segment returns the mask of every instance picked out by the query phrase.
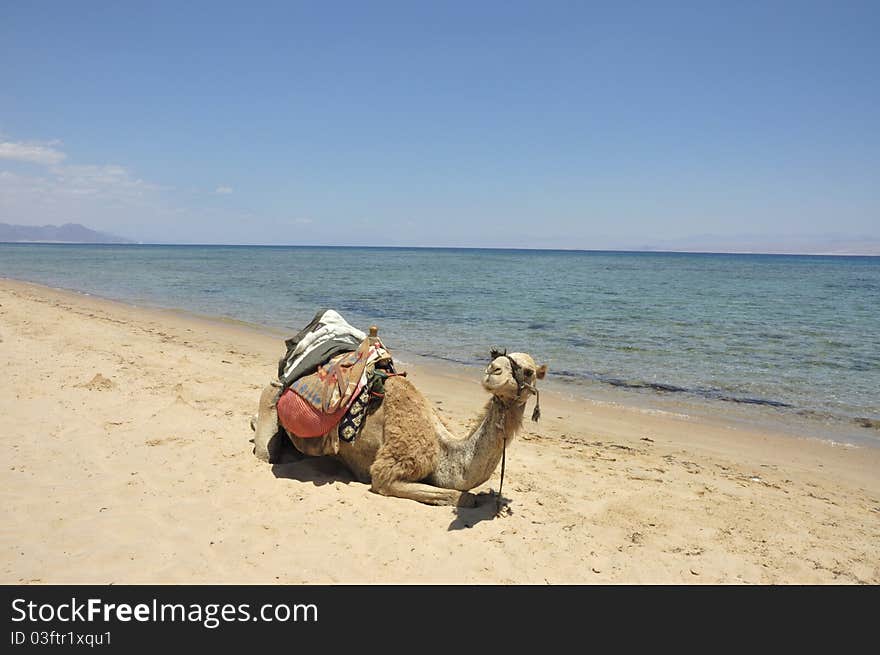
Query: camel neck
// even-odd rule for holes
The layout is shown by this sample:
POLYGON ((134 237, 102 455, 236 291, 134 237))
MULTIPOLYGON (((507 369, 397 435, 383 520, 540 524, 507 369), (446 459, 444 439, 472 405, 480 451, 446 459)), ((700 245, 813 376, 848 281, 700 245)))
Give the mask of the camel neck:
POLYGON ((508 405, 494 398, 485 406, 482 418, 475 429, 466 438, 446 441, 442 445, 443 451, 435 482, 448 488, 467 490, 479 486, 488 480, 499 465, 506 440, 510 441, 522 424, 523 405, 508 405))
POLYGON ((506 403, 500 400, 496 397, 492 397, 486 409, 487 429, 494 429, 496 433, 495 438, 504 440, 508 440, 512 439, 522 426, 524 410, 524 406, 515 402, 506 403))

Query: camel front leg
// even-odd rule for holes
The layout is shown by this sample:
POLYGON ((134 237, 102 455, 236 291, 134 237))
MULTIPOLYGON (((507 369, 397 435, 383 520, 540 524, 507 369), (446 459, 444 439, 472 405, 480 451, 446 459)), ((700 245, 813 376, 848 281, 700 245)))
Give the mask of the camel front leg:
POLYGON ((474 507, 476 503, 476 495, 466 492, 440 488, 421 483, 398 481, 394 481, 378 487, 374 482, 371 490, 382 495, 409 499, 432 505, 448 505, 462 507, 474 507))
POLYGON ((258 415, 254 427, 255 432, 254 439, 254 453, 257 458, 265 462, 273 463, 277 461, 282 444, 283 434, 279 429, 276 404, 279 387, 274 383, 267 386, 262 392, 259 403, 258 415))

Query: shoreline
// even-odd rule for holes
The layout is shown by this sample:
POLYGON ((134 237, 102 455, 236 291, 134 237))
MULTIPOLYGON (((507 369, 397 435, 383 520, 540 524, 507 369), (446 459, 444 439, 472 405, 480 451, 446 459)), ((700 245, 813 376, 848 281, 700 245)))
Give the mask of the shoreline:
MULTIPOLYGON (((329 461, 318 459, 267 466, 253 458, 248 425, 261 389, 274 375, 284 336, 177 310, 150 308, 4 278, 0 283, 0 345, 5 357, 0 396, 3 446, 10 455, 2 473, 5 519, 0 539, 1 580, 6 583, 471 583, 476 584, 637 583, 880 583, 880 450, 839 446, 761 429, 573 398, 541 386, 542 421, 526 423, 509 451, 505 488, 513 514, 495 519, 488 503, 469 510, 421 505, 412 501, 376 496, 329 461), (46 410, 46 390, 56 393, 53 410, 46 410)), ((401 357, 413 383, 457 432, 463 432, 486 399, 474 374, 401 357)), ((478 492, 498 487, 497 472, 478 492)))
MULTIPOLYGON (((655 389, 630 387, 563 374, 560 379, 551 368, 547 380, 543 383, 544 393, 555 394, 575 401, 622 408, 650 414, 680 415, 721 426, 727 425, 753 431, 769 432, 854 448, 880 448, 880 422, 873 418, 874 428, 858 424, 860 419, 830 415, 820 415, 812 410, 788 406, 776 407, 773 402, 765 404, 708 398, 687 390, 676 390, 675 394, 655 389)), ((235 326, 262 336, 270 336, 282 342, 296 332, 299 328, 283 328, 225 316, 205 314, 181 307, 170 307, 154 302, 138 303, 71 288, 49 286, 41 283, 0 276, 0 282, 18 283, 136 308, 171 313, 212 324, 235 326)), ((388 344, 395 356, 402 361, 413 361, 437 374, 459 376, 470 374, 476 378, 482 369, 479 365, 435 355, 421 354, 395 348, 388 344)), ((279 358, 283 353, 283 345, 279 345, 279 358)))

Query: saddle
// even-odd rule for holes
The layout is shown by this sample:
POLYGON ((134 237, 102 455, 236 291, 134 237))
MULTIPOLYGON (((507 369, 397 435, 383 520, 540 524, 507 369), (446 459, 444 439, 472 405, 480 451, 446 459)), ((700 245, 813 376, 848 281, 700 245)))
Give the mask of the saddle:
POLYGON ((293 382, 283 390, 276 403, 279 424, 286 430, 299 450, 307 454, 337 454, 339 439, 350 442, 358 436, 367 412, 381 402, 381 389, 386 378, 395 374, 391 355, 378 338, 376 328, 371 328, 370 335, 363 340, 356 350, 336 355, 317 367, 316 371, 293 382))

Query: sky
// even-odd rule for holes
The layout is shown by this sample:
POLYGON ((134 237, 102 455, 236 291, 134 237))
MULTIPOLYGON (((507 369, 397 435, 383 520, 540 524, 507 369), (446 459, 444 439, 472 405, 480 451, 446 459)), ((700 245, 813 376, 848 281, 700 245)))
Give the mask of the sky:
POLYGON ((761 244, 880 239, 880 2, 477 2, 16 2, 0 0, 0 222, 29 225, 75 223, 145 242, 512 247, 600 249, 702 243, 721 250, 745 242, 761 244))

